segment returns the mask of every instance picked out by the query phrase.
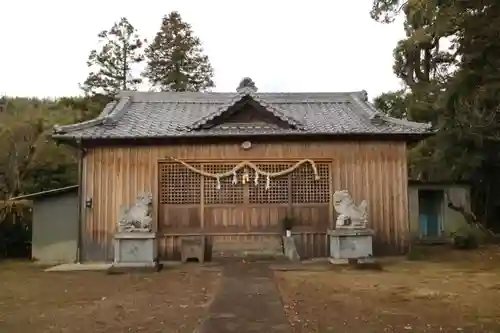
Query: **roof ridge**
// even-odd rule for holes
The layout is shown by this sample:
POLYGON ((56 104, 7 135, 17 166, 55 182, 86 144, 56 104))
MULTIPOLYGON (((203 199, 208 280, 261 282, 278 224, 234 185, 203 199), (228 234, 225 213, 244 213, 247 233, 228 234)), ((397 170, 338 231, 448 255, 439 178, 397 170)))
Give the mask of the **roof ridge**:
POLYGON ((131 102, 132 98, 130 96, 126 96, 121 98, 114 108, 108 114, 105 118, 103 124, 108 125, 112 125, 116 124, 119 120, 126 112, 126 108, 131 102))
POLYGON ((218 108, 218 110, 201 118, 193 123, 186 128, 189 130, 193 130, 205 124, 209 121, 222 114, 227 111, 230 107, 239 101, 245 96, 239 93, 236 93, 234 97, 230 100, 222 105, 222 106, 218 108))
POLYGON ((251 91, 248 95, 254 99, 254 100, 270 111, 281 120, 285 121, 294 126, 301 129, 304 129, 304 125, 300 122, 292 117, 286 116, 286 113, 278 107, 271 104, 260 97, 255 93, 251 91))
POLYGON ((381 112, 375 108, 370 107, 368 104, 367 99, 367 95, 363 95, 363 100, 361 100, 359 95, 364 93, 364 91, 360 92, 355 92, 350 94, 350 95, 355 102, 363 109, 369 117, 369 119, 371 119, 375 118, 380 115, 381 112))
POLYGON ((286 122, 300 129, 304 128, 303 124, 295 119, 285 115, 285 114, 281 109, 277 107, 272 105, 257 95, 255 92, 248 88, 242 88, 231 100, 221 106, 217 111, 202 118, 187 127, 188 130, 193 130, 200 127, 204 125, 215 118, 220 116, 226 112, 234 105, 245 97, 248 96, 272 113, 273 115, 286 122))
POLYGON ((384 121, 392 123, 398 125, 406 126, 414 128, 429 129, 433 126, 432 125, 431 122, 424 123, 412 121, 405 119, 401 119, 393 117, 390 116, 376 109, 374 105, 368 101, 364 102, 368 107, 369 108, 376 111, 377 112, 376 117, 378 117, 384 120, 384 121))
POLYGON ((355 94, 351 94, 354 100, 361 106, 364 111, 366 111, 369 116, 370 121, 374 124, 379 124, 382 122, 387 122, 402 126, 413 127, 411 128, 427 129, 431 129, 431 123, 423 123, 411 121, 404 119, 400 119, 393 117, 389 116, 375 108, 375 106, 367 100, 363 101, 355 94))
POLYGON ((388 115, 383 115, 385 121, 390 122, 394 124, 406 126, 414 128, 425 129, 431 129, 432 127, 432 123, 430 122, 425 123, 412 121, 405 119, 399 119, 394 117, 386 116, 388 115))
POLYGON ((73 124, 65 125, 55 125, 52 131, 56 134, 61 134, 77 130, 85 129, 99 125, 115 125, 126 112, 126 108, 131 101, 131 96, 124 96, 118 101, 112 101, 108 103, 100 114, 96 118, 92 119, 86 121, 73 124))
POLYGON ((73 131, 85 129, 89 128, 94 126, 103 124, 110 113, 112 113, 117 103, 116 101, 110 101, 105 107, 101 113, 95 118, 85 121, 77 123, 65 125, 61 125, 55 124, 52 131, 56 134, 62 134, 73 131))

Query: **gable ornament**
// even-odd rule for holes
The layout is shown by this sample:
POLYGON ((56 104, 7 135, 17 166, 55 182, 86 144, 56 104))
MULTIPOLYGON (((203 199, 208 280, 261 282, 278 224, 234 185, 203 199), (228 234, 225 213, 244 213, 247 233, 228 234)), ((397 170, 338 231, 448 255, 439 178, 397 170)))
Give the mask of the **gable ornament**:
POLYGON ((240 93, 240 92, 248 90, 253 92, 257 92, 258 88, 256 87, 255 83, 251 78, 247 77, 244 77, 240 82, 236 90, 240 93))
POLYGON ((244 141, 243 143, 242 141, 241 148, 245 150, 249 150, 252 146, 252 143, 249 141, 244 141))

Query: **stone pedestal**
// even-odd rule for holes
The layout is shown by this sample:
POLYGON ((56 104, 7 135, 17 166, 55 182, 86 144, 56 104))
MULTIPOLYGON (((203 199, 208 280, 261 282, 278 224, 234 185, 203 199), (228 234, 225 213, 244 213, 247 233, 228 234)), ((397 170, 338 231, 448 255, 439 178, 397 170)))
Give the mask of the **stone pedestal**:
POLYGON ((205 237, 201 236, 199 237, 185 237, 181 238, 181 260, 184 264, 189 259, 197 259, 199 263, 203 263, 205 255, 205 237))
POLYGON ((114 245, 114 259, 113 266, 116 267, 132 268, 151 267, 157 267, 157 247, 156 234, 152 232, 122 232, 115 234, 114 245))
POLYGON ((372 260, 373 256, 372 242, 372 238, 374 234, 373 230, 369 229, 360 229, 340 228, 335 230, 328 230, 327 233, 330 238, 330 262, 335 263, 346 263, 355 260, 359 262, 363 261, 366 262, 372 260))

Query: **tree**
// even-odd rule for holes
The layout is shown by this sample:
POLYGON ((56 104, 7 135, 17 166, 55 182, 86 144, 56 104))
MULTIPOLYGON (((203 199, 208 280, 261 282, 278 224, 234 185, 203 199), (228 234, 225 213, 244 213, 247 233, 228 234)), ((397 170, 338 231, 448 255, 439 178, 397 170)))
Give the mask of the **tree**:
POLYGON ((66 109, 71 111, 75 116, 74 122, 80 122, 89 120, 97 117, 101 113, 104 108, 112 99, 110 96, 100 95, 93 95, 95 96, 73 97, 63 97, 56 101, 54 107, 58 109, 66 109))
POLYGON ((396 15, 404 15, 406 38, 398 43, 394 53, 395 60, 394 71, 406 85, 404 93, 386 93, 375 100, 379 107, 392 114, 408 114, 410 118, 429 119, 438 131, 435 136, 422 142, 410 151, 410 175, 429 180, 466 180, 472 184, 472 205, 478 219, 498 228, 498 219, 500 211, 500 182, 495 175, 500 167, 500 88, 500 42, 497 37, 500 33, 500 3, 495 0, 454 1, 450 0, 374 0, 372 18, 386 23, 393 21, 396 15), (448 41, 449 48, 441 48, 444 40, 448 41))
POLYGON ((7 200, 20 194, 35 192, 68 185, 76 184, 76 155, 69 147, 59 147, 49 138, 54 124, 59 123, 71 123, 76 115, 71 110, 58 108, 56 103, 47 101, 20 99, 9 101, 9 108, 0 114, 0 224, 7 215, 9 206, 7 200))
POLYGON ((82 86, 85 93, 90 95, 101 94, 109 96, 114 96, 119 90, 134 90, 142 81, 142 79, 133 75, 133 67, 144 60, 143 49, 143 44, 146 42, 140 38, 136 30, 126 18, 122 17, 118 22, 114 23, 111 29, 102 31, 98 34, 99 42, 101 45, 99 50, 92 50, 88 58, 87 65, 92 69, 82 86))
POLYGON ((500 33, 500 2, 493 0, 475 0, 456 4, 464 12, 456 38, 457 45, 456 49, 460 59, 456 73, 449 81, 444 97, 443 129, 447 132, 454 133, 457 138, 455 143, 467 148, 456 160, 447 150, 444 156, 449 160, 453 160, 455 168, 469 175, 469 180, 473 185, 476 214, 483 220, 488 222, 494 228, 500 229, 500 225, 498 221, 500 210, 500 180, 497 176, 500 165, 500 90, 500 41, 497 37, 500 33))
POLYGON ((147 48, 145 52, 147 59, 147 65, 143 75, 147 78, 153 86, 163 91, 203 91, 215 86, 212 78, 213 76, 213 69, 207 56, 203 54, 200 38, 194 36, 190 25, 183 21, 179 13, 174 11, 163 17, 161 29, 156 35, 152 43, 147 48))
POLYGON ((406 38, 398 42, 393 55, 395 60, 393 68, 394 73, 402 80, 406 87, 402 92, 396 92, 382 97, 387 102, 394 99, 390 104, 397 107, 402 107, 401 99, 405 100, 405 111, 392 110, 392 113, 406 115, 409 119, 419 121, 429 121, 436 125, 438 120, 436 116, 436 104, 439 103, 440 94, 457 63, 457 55, 453 47, 443 49, 443 42, 453 37, 457 31, 457 23, 460 19, 461 14, 453 5, 454 1, 448 0, 410 0, 406 1, 396 0, 374 0, 371 16, 376 20, 385 23, 393 22, 396 16, 404 14, 405 20, 404 26, 406 38))
POLYGON ((406 113, 408 108, 407 103, 407 93, 403 90, 399 90, 399 91, 383 93, 379 96, 374 99, 374 106, 379 110, 392 117, 398 118, 400 119, 409 117, 406 113))

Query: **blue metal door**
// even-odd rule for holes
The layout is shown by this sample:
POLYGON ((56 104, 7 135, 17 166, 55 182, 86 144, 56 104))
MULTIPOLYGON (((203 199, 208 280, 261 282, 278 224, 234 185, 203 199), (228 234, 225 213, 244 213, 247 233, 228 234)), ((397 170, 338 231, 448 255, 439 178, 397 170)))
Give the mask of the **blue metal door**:
POLYGON ((441 212, 442 196, 442 191, 419 191, 419 228, 421 237, 438 237, 440 234, 440 224, 441 212))

